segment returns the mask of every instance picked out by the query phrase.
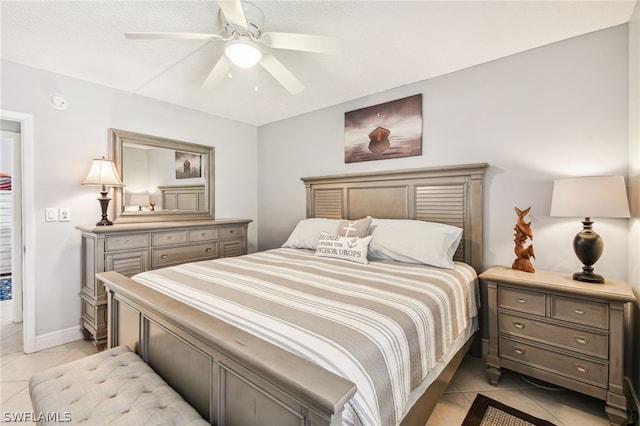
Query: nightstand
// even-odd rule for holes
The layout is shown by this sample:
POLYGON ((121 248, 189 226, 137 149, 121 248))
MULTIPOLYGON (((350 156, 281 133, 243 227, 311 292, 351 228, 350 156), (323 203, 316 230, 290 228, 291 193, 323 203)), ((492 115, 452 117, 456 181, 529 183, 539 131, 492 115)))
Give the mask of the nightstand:
POLYGON ((489 320, 489 349, 487 357, 487 370, 490 383, 497 385, 502 367, 507 369, 601 399, 606 401, 606 410, 611 424, 624 425, 627 419, 627 400, 623 390, 625 358, 625 341, 630 335, 626 326, 632 303, 635 299, 630 286, 621 280, 609 279, 603 284, 591 284, 573 280, 569 274, 546 271, 529 273, 495 265, 479 275, 487 283, 489 320))

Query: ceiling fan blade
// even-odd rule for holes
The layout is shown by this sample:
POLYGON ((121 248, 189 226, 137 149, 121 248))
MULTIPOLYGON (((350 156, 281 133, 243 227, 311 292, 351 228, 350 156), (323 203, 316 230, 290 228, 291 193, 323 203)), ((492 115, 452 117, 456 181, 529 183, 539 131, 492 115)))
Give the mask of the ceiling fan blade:
POLYGON ((132 40, 140 39, 155 40, 164 40, 168 39, 183 40, 199 40, 222 39, 220 35, 215 34, 197 33, 162 32, 125 32, 125 38, 132 40))
POLYGON ((340 40, 336 38, 332 37, 318 35, 274 32, 267 32, 262 35, 261 39, 267 46, 278 49, 285 49, 328 54, 340 54, 342 49, 340 40))
POLYGON ((224 54, 218 61, 200 88, 205 89, 211 89, 217 87, 227 75, 230 69, 230 61, 224 54))
POLYGON ((297 94, 303 91, 304 87, 301 82, 272 55, 264 55, 259 64, 266 70, 284 87, 293 95, 297 94))
POLYGON ((246 18, 243 10, 241 0, 218 0, 218 4, 224 16, 231 25, 244 29, 248 29, 246 18))

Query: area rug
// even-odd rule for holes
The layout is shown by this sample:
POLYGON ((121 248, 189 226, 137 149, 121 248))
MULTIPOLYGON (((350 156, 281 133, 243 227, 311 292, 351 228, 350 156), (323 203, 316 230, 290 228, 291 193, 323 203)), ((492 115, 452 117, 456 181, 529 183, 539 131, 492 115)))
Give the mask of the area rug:
POLYGON ((12 278, 3 278, 1 279, 0 280, 0 301, 4 300, 8 300, 12 299, 12 278))
POLYGON ((505 405, 481 394, 478 394, 475 399, 464 420, 461 426, 556 426, 548 421, 537 418, 505 405))

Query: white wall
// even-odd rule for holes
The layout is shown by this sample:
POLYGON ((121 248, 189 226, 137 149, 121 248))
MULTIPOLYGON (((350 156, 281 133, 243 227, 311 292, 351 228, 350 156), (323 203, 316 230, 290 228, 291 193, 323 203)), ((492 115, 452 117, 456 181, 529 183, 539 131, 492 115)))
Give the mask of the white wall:
MULTIPOLYGON (((485 187, 485 266, 496 264, 511 265, 514 258, 513 227, 517 219, 513 207, 532 208, 527 219, 533 221, 536 268, 573 272, 582 268, 572 249, 572 238, 582 227, 579 219, 549 218, 549 211, 553 179, 560 177, 597 174, 628 174, 628 41, 627 26, 623 25, 540 48, 440 77, 431 79, 261 127, 258 134, 259 180, 259 249, 265 249, 280 246, 298 221, 305 216, 305 188, 299 177, 330 174, 426 167, 440 165, 486 162, 490 164, 485 187), (423 154, 418 157, 344 164, 344 112, 412 95, 423 93, 423 154)), ((605 252, 594 268, 605 277, 627 279, 628 255, 627 220, 596 220, 594 227, 604 238, 605 252)))
POLYGON ((11 159, 12 159, 11 140, 9 139, 0 139, 0 173, 12 176, 11 159))
POLYGON ((36 247, 26 249, 35 257, 36 336, 48 335, 78 326, 80 315, 80 232, 75 229, 76 225, 96 223, 100 218, 97 187, 84 187, 79 184, 85 176, 92 158, 103 156, 108 157, 108 129, 113 128, 215 146, 216 160, 216 218, 237 217, 255 219, 249 227, 249 250, 255 251, 257 244, 257 148, 257 131, 255 127, 105 87, 5 61, 2 61, 2 110, 32 114, 34 118, 35 229, 36 247), (70 207, 72 222, 45 222, 45 207, 70 207), (70 104, 67 110, 56 110, 49 106, 48 99, 52 92, 61 93, 70 104))
MULTIPOLYGON (((632 218, 629 222, 629 268, 628 279, 634 290, 640 309, 640 76, 640 4, 638 2, 629 24, 629 190, 631 213, 632 218)), ((640 356, 640 316, 636 309, 635 334, 635 360, 640 356)), ((636 361, 635 366, 635 390, 640 391, 640 366, 636 361)))
POLYGON ((629 25, 629 131, 629 189, 631 212, 632 217, 629 224, 630 233, 629 244, 630 255, 629 270, 629 282, 634 286, 637 296, 640 296, 640 76, 640 39, 640 2, 636 7, 629 25))

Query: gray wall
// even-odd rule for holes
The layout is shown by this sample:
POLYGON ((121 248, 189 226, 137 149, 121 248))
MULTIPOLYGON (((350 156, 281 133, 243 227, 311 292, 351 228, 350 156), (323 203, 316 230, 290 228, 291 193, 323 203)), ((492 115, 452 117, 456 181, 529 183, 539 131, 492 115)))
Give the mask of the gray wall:
MULTIPOLYGON (((629 163, 629 187, 631 214, 632 218, 629 222, 629 275, 628 279, 633 288, 638 302, 637 306, 640 308, 640 76, 640 4, 638 2, 629 24, 629 163)), ((640 359, 640 310, 636 308, 635 327, 635 354, 633 354, 635 360, 640 359)), ((635 361, 635 387, 636 391, 640 390, 640 364, 635 361)))
MULTIPOLYGON (((114 128, 207 145, 216 146, 216 214, 218 218, 237 217, 257 219, 257 131, 255 127, 151 99, 9 62, 2 60, 2 110, 33 114, 34 132, 34 160, 35 188, 25 189, 34 191, 35 205, 35 234, 36 248, 28 247, 36 265, 35 280, 36 338, 47 335, 47 341, 56 341, 49 335, 78 327, 80 315, 79 291, 80 287, 80 232, 74 228, 80 224, 95 224, 100 218, 100 207, 96 199, 99 195, 97 187, 81 186, 92 158, 108 157, 108 128, 114 128), (45 222, 45 207, 69 207, 71 211, 71 222, 45 222), (47 100, 54 91, 66 97, 70 107, 65 110, 52 109, 47 100)), ((249 228, 249 249, 255 252, 257 245, 257 223, 253 222, 249 228)))
MULTIPOLYGON (((627 174, 629 161, 628 114, 628 26, 623 25, 532 50, 454 73, 420 82, 261 127, 258 134, 259 250, 280 246, 298 221, 305 216, 305 189, 299 178, 305 176, 425 167, 440 165, 488 162, 491 167, 486 176, 485 199, 485 266, 496 264, 510 265, 514 258, 513 228, 516 218, 514 207, 532 207, 528 219, 533 221, 536 268, 572 272, 582 267, 572 251, 572 238, 582 227, 579 219, 549 218, 549 210, 553 180, 560 177, 599 174, 627 174), (417 94, 423 93, 423 154, 417 157, 344 164, 344 112, 417 94)), ((595 270, 606 277, 626 279, 628 271, 627 221, 619 219, 596 219, 595 228, 605 240, 605 251, 595 270)))

